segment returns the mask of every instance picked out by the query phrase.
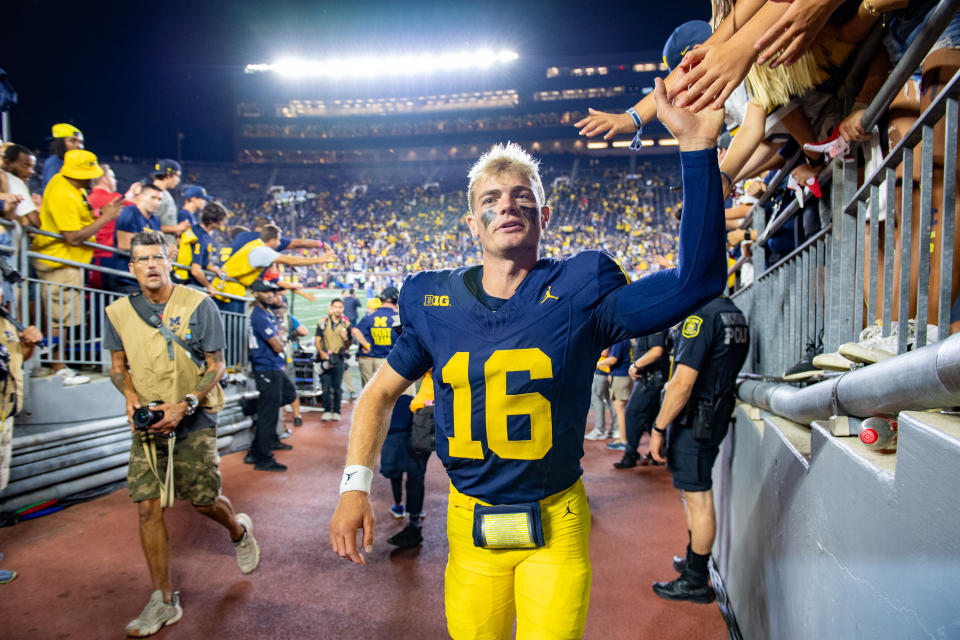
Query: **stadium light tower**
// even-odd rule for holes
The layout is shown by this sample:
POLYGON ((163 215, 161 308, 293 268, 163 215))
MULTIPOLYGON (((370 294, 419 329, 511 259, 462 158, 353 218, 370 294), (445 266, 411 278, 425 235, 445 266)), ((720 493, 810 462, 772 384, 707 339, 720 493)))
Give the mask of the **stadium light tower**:
POLYGON ((429 75, 435 73, 487 69, 515 61, 519 57, 516 52, 505 49, 498 50, 486 49, 437 53, 375 55, 317 60, 308 60, 291 57, 281 59, 271 64, 248 64, 243 71, 248 74, 270 72, 292 78, 324 78, 333 80, 343 78, 372 78, 386 76, 400 76, 429 75))

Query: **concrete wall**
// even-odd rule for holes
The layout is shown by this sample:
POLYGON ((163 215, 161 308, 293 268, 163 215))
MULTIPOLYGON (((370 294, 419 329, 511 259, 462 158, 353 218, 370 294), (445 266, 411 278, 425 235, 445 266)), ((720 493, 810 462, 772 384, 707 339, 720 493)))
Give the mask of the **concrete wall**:
POLYGON ((871 453, 855 438, 836 438, 815 422, 812 430, 741 404, 736 411, 736 424, 725 441, 713 473, 719 525, 714 556, 745 639, 960 638, 960 418, 920 412, 901 413, 898 452, 894 454, 871 453))

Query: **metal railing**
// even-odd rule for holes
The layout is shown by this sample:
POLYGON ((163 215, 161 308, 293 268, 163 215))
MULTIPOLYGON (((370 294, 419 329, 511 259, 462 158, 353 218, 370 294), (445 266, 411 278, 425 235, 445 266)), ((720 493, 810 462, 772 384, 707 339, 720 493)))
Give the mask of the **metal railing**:
MULTIPOLYGON (((777 377, 803 356, 809 345, 822 339, 823 352, 835 351, 843 342, 856 341, 862 329, 880 319, 882 336, 890 336, 894 321, 903 329, 911 322, 916 328, 914 340, 906 329, 897 331, 897 354, 927 344, 927 323, 935 324, 940 341, 948 336, 953 280, 958 115, 959 71, 874 171, 858 183, 857 164, 836 157, 828 167, 832 182, 820 205, 821 230, 767 269, 762 244, 775 231, 766 220, 762 200, 753 210, 752 224, 760 240, 754 246, 755 279, 732 294, 751 321, 754 339, 745 371, 777 377), (941 200, 934 205, 934 126, 943 120, 946 127, 941 200), (919 211, 914 211, 914 147, 920 143, 919 211), (940 264, 931 264, 931 233, 940 244, 940 264), (938 269, 939 287, 930 291, 930 270, 938 269), (902 194, 897 203, 897 167, 902 171, 902 194), (928 318, 929 297, 934 295, 936 312, 928 318), (894 264, 899 255, 899 281, 894 288, 894 264), (919 256, 910 247, 918 241, 919 256), (935 225, 933 215, 935 208, 940 211, 935 225), (915 275, 911 286, 911 267, 915 275)), ((960 0, 942 0, 866 111, 863 122, 865 128, 872 127, 934 43, 960 5, 960 0)), ((776 217, 781 223, 797 212, 792 204, 776 217)), ((745 260, 740 260, 730 271, 737 271, 745 260)))
MULTIPOLYGON (((22 324, 36 324, 43 334, 47 348, 41 350, 39 357, 41 365, 59 362, 74 366, 100 366, 104 372, 110 367, 110 356, 102 347, 102 342, 106 320, 105 309, 109 304, 126 294, 92 287, 87 284, 89 272, 95 272, 120 278, 135 279, 130 272, 56 257, 30 250, 31 235, 38 235, 64 240, 63 235, 24 225, 17 246, 0 246, 0 251, 13 254, 23 280, 15 287, 17 299, 13 305, 22 324), (79 286, 52 282, 31 274, 31 260, 40 259, 83 270, 85 285, 79 286), (62 321, 63 317, 70 318, 69 324, 62 321)), ((225 360, 228 368, 240 370, 246 366, 248 333, 246 314, 220 310, 226 338, 225 360)), ((128 257, 130 252, 92 242, 83 242, 82 246, 109 251, 117 256, 128 257)), ((248 302, 249 298, 223 293, 223 297, 248 302)), ((0 220, 0 225, 13 229, 17 223, 0 220)), ((173 263, 175 267, 189 269, 188 265, 173 263)))

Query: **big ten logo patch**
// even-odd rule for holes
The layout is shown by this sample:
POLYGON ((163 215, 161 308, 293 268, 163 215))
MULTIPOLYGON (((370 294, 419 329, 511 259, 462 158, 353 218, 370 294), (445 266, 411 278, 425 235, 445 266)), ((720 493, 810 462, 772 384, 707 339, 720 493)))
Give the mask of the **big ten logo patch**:
POLYGON ((425 295, 424 302, 424 306, 445 307, 450 306, 449 296, 445 295, 425 295))

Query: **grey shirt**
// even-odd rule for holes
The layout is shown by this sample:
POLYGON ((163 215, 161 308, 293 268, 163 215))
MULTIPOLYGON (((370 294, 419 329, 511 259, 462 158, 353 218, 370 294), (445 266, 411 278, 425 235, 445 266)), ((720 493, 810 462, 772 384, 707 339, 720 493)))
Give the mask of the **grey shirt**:
MULTIPOLYGON (((161 226, 175 226, 177 223, 177 208, 173 198, 168 191, 163 191, 162 200, 160 206, 154 214, 160 221, 161 226)), ((177 238, 174 234, 168 233, 164 234, 169 243, 177 244, 177 238)))
MULTIPOLYGON (((224 330, 218 308, 211 298, 205 298, 190 317, 186 342, 191 351, 202 359, 204 354, 224 350, 226 346, 224 330)), ((198 429, 217 425, 217 414, 200 410, 193 416, 186 416, 176 430, 177 438, 198 429)), ((106 323, 103 339, 103 346, 110 351, 125 351, 123 343, 109 317, 105 315, 106 323)), ((166 303, 154 304, 147 300, 148 306, 162 319, 166 303)))

